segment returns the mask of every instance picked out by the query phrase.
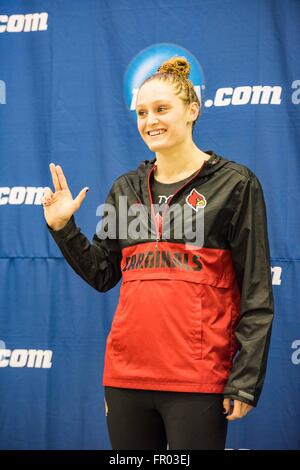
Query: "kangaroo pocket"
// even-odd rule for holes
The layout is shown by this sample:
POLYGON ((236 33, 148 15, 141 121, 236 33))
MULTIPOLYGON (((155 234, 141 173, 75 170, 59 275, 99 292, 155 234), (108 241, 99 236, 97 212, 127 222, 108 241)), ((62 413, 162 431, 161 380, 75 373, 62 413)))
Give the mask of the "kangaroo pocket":
POLYGON ((163 279, 149 280, 138 280, 123 282, 121 289, 120 301, 113 322, 111 332, 111 341, 115 354, 122 356, 123 360, 129 361, 133 365, 139 365, 144 363, 148 365, 166 364, 171 360, 179 367, 186 367, 186 353, 190 354, 201 359, 201 298, 198 284, 184 281, 163 279))
POLYGON ((187 366, 197 362, 202 359, 210 359, 217 361, 223 358, 228 361, 230 357, 231 328, 230 313, 230 301, 229 288, 219 288, 208 283, 191 282, 178 279, 136 279, 123 282, 121 288, 119 303, 113 321, 110 336, 113 354, 137 370, 143 366, 157 370, 167 370, 172 363, 172 370, 186 370, 187 366))

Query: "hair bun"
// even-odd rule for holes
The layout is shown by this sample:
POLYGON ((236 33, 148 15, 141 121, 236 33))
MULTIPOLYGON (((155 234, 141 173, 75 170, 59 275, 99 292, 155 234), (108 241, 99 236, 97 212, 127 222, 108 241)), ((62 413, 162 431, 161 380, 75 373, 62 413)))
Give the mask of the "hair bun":
POLYGON ((184 57, 179 57, 175 56, 162 63, 158 69, 157 68, 157 72, 164 73, 171 73, 176 74, 183 78, 187 79, 189 75, 190 69, 190 65, 186 58, 184 57))

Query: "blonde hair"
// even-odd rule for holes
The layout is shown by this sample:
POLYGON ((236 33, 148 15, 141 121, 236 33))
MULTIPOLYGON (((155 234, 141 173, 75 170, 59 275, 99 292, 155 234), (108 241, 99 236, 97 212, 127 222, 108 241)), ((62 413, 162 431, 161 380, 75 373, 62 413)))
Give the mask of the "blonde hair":
POLYGON ((193 102, 197 102, 199 106, 199 112, 197 117, 192 124, 192 130, 193 130, 197 120, 199 118, 201 106, 199 99, 195 91, 193 83, 188 78, 190 71, 190 65, 186 58, 184 57, 173 56, 161 64, 155 73, 144 81, 141 86, 153 80, 160 80, 169 83, 173 88, 175 96, 176 95, 181 99, 186 107, 193 102))

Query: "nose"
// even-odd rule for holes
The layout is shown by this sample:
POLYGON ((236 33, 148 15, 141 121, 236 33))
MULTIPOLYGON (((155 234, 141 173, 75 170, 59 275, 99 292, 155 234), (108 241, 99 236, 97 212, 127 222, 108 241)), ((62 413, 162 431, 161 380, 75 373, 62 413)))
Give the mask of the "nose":
POLYGON ((157 123, 158 121, 158 119, 157 118, 153 116, 154 117, 149 116, 148 120, 148 124, 151 126, 157 123))

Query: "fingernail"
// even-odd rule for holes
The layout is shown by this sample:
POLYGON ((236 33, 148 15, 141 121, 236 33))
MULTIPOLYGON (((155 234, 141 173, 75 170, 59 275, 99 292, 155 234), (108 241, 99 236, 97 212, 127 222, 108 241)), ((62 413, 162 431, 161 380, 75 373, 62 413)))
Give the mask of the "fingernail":
POLYGON ((87 193, 89 190, 89 188, 87 188, 86 191, 87 193))

